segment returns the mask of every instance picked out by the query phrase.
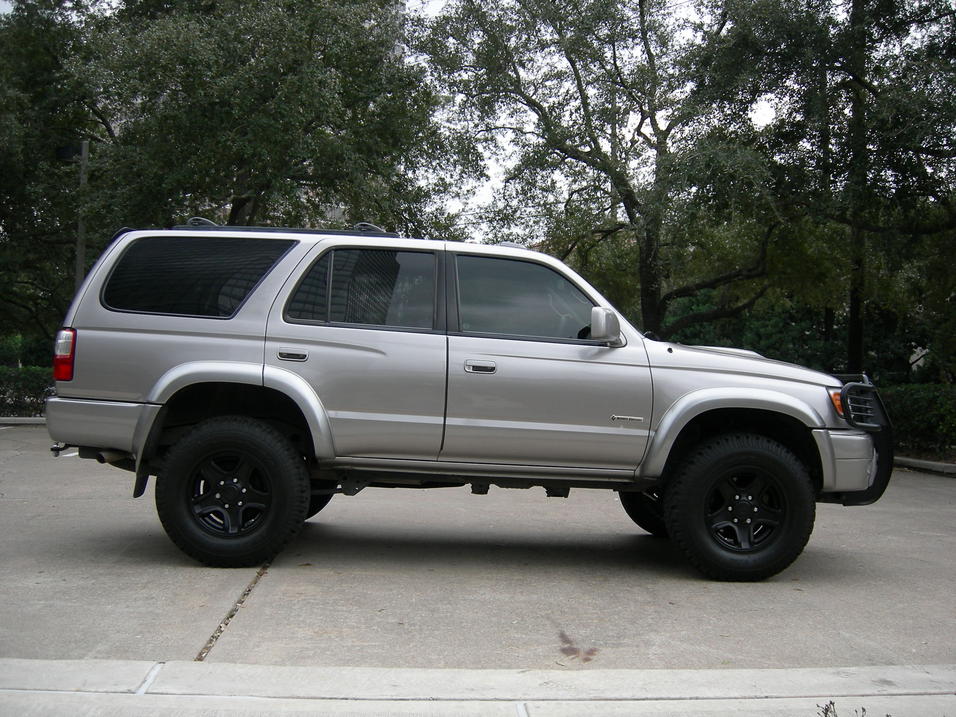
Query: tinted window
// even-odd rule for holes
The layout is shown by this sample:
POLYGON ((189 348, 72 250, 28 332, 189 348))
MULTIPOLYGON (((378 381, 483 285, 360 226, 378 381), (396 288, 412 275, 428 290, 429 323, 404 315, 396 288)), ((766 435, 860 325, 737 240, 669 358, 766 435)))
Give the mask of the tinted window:
POLYGON ((460 255, 457 259, 459 299, 459 316, 462 331, 469 332, 572 339, 587 338, 589 328, 592 303, 580 290, 560 274, 543 265, 524 261, 460 255))
POLYGON ((286 309, 286 319, 293 321, 314 321, 429 329, 433 328, 435 284, 435 259, 432 253, 363 249, 336 249, 322 257, 311 267, 293 294, 286 309))
POLYGON ((210 317, 231 317, 260 280, 295 242, 282 240, 211 237, 147 237, 136 241, 126 251, 112 272, 103 293, 103 301, 108 308, 126 311, 210 317))
POLYGON ((332 251, 321 257, 308 271, 293 294, 287 306, 285 316, 287 320, 328 321, 328 277, 331 264, 332 251))

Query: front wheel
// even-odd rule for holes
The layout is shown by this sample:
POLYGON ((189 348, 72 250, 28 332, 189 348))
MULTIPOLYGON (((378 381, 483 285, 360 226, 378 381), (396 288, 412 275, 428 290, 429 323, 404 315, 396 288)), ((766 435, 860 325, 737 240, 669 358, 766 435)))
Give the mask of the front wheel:
POLYGON ((720 580, 756 581, 774 575, 789 566, 803 550, 813 529, 815 514, 815 497, 812 483, 804 465, 784 446, 763 436, 748 434, 727 434, 703 443, 688 456, 670 482, 665 496, 664 515, 670 536, 695 566, 707 576, 720 580))
POLYGON ((156 484, 156 506, 162 525, 171 539, 183 552, 208 565, 223 567, 243 567, 257 565, 273 557, 300 531, 309 507, 310 485, 305 462, 283 435, 267 424, 250 418, 236 416, 216 418, 203 422, 170 449, 156 484))

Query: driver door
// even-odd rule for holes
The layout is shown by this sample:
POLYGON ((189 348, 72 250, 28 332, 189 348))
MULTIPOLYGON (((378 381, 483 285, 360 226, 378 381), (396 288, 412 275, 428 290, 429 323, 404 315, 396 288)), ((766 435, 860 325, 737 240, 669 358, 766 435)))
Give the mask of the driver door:
POLYGON ((567 277, 541 262, 460 253, 450 257, 448 364, 448 391, 444 441, 439 459, 449 461, 591 468, 634 469, 641 461, 647 442, 651 411, 651 382, 646 354, 639 340, 615 349, 587 339, 593 301, 567 277))

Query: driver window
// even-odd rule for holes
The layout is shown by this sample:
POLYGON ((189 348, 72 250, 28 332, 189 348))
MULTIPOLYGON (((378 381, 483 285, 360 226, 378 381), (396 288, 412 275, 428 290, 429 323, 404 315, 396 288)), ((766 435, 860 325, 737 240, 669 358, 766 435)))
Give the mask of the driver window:
POLYGON ((457 260, 460 329, 465 333, 499 334, 529 337, 572 339, 586 338, 589 331, 592 303, 579 289, 559 273, 544 265, 526 261, 475 256, 458 255, 457 260))

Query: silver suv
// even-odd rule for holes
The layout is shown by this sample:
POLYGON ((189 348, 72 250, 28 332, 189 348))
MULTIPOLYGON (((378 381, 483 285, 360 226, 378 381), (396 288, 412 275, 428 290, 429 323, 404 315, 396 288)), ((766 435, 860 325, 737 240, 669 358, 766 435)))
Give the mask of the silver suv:
POLYGON ((105 251, 77 294, 55 343, 56 394, 46 405, 54 452, 76 445, 80 455, 134 471, 137 498, 154 474, 156 508, 167 534, 187 554, 209 565, 247 567, 272 558, 336 494, 353 495, 367 487, 471 486, 472 492, 540 486, 551 496, 567 496, 571 487, 616 490, 628 515, 651 534, 670 537, 702 573, 718 579, 755 580, 775 574, 793 562, 810 538, 817 500, 859 506, 879 499, 889 479, 893 454, 889 423, 875 389, 865 377, 841 379, 739 350, 695 347, 650 340, 624 320, 595 289, 560 261, 527 249, 400 238, 364 225, 352 232, 199 226, 121 232, 105 251))

